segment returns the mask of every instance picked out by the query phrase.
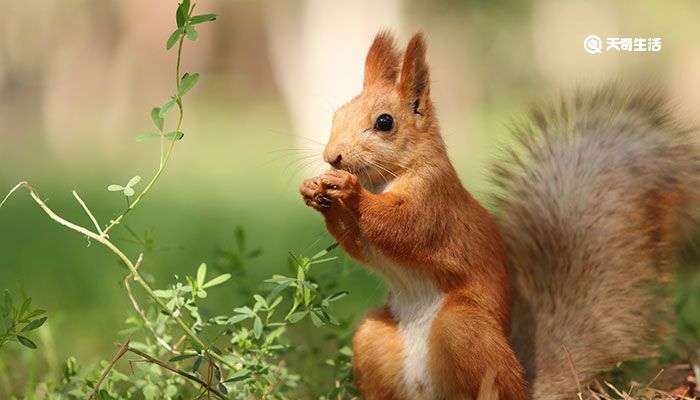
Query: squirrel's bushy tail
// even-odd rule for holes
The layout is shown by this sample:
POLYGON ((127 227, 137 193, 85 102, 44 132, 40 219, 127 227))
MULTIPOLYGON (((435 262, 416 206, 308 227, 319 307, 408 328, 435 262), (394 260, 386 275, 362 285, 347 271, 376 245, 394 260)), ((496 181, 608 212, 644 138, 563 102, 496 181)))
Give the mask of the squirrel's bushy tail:
POLYGON ((662 317, 668 304, 657 288, 670 280, 678 251, 695 224, 700 196, 700 154, 695 131, 674 121, 664 97, 655 91, 628 91, 608 87, 589 93, 582 92, 553 106, 533 109, 530 121, 515 129, 521 148, 510 152, 508 161, 497 168, 496 180, 503 190, 496 198, 499 224, 507 244, 511 264, 514 293, 512 343, 526 371, 532 395, 536 400, 574 398, 577 389, 571 363, 583 385, 587 384, 598 370, 613 367, 620 361, 654 355, 668 329, 662 317))

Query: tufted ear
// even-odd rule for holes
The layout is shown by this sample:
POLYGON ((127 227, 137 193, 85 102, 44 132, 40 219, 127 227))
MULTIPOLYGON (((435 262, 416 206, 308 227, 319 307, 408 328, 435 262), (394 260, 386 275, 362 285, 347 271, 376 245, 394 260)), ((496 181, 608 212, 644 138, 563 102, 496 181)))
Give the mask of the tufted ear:
POLYGON ((396 50, 394 37, 389 31, 380 31, 376 36, 368 52, 365 63, 364 87, 368 86, 381 81, 395 83, 398 73, 398 68, 400 60, 400 53, 396 50))
POLYGON ((428 104, 429 91, 430 87, 429 74, 429 68, 426 61, 426 43, 422 32, 417 32, 411 39, 407 47, 404 57, 398 89, 400 94, 403 99, 409 102, 413 108, 414 112, 421 114, 422 106, 428 104))

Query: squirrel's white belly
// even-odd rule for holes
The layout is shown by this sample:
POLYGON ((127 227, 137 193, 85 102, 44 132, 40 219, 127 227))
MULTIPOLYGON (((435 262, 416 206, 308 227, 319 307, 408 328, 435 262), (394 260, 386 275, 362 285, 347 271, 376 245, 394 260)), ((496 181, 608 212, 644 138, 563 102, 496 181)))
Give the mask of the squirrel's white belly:
POLYGON ((444 297, 432 284, 427 286, 419 299, 412 299, 409 303, 393 292, 390 302, 390 308, 393 314, 398 321, 398 329, 403 339, 404 359, 404 371, 403 378, 406 389, 405 398, 413 400, 435 400, 436 392, 428 368, 428 344, 431 327, 434 319, 442 304, 444 297))
POLYGON ((433 321, 441 307, 445 296, 428 277, 417 271, 398 266, 380 255, 375 253, 371 264, 387 281, 390 287, 389 307, 398 324, 398 330, 402 338, 404 355, 403 374, 404 392, 402 398, 409 400, 433 400, 437 398, 437 391, 432 380, 428 366, 428 349, 429 337, 433 321))

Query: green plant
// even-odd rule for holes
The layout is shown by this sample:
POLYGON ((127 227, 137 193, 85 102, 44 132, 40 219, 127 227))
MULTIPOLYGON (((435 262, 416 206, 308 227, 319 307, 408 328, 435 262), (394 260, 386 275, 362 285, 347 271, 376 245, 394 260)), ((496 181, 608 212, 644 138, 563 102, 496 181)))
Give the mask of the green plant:
MULTIPOLYGON (((197 335, 206 339, 209 349, 228 361, 224 364, 209 356, 205 349, 184 335, 172 318, 165 314, 154 300, 147 297, 147 304, 143 308, 131 288, 132 275, 125 277, 124 285, 136 311, 126 322, 128 327, 119 334, 128 335, 112 360, 90 365, 80 365, 73 357, 64 363, 62 377, 56 382, 43 382, 42 389, 52 398, 83 399, 95 394, 95 398, 122 399, 137 397, 148 399, 175 398, 208 394, 220 398, 243 399, 296 399, 305 394, 312 398, 330 399, 349 398, 356 393, 350 383, 350 349, 344 346, 336 359, 317 363, 316 367, 327 365, 334 367, 337 372, 327 371, 327 376, 333 376, 323 388, 306 389, 313 384, 313 376, 306 376, 290 365, 300 365, 297 359, 306 357, 299 353, 286 334, 291 326, 305 323, 315 326, 339 323, 329 310, 331 304, 345 296, 344 292, 328 293, 316 278, 310 276, 311 266, 331 262, 337 258, 326 256, 337 245, 332 245, 311 257, 289 256, 297 273, 293 276, 275 275, 250 297, 248 304, 229 309, 225 314, 207 310, 206 303, 210 292, 231 284, 243 284, 226 273, 210 277, 207 265, 201 263, 193 275, 175 276, 172 283, 153 292, 167 303, 169 311, 186 321, 197 335), (127 370, 117 364, 128 354, 139 356, 140 362, 131 362, 127 370)), ((327 339, 335 343, 344 340, 329 330, 327 339)), ((136 266, 140 266, 143 259, 139 257, 136 266)))
MULTIPOLYGON (((176 143, 185 136, 181 130, 184 113, 184 97, 200 79, 197 73, 180 73, 183 45, 186 39, 194 42, 199 36, 194 26, 217 19, 215 14, 192 15, 196 5, 183 0, 176 9, 176 29, 167 40, 166 49, 177 47, 175 92, 166 103, 151 110, 150 117, 159 132, 136 136, 138 142, 160 140, 160 164, 152 177, 138 194, 135 186, 142 180, 137 174, 124 185, 111 184, 107 190, 124 194, 128 206, 122 213, 103 227, 76 191, 72 193, 93 224, 93 229, 63 218, 48 206, 27 182, 21 182, 11 189, 0 206, 17 190, 24 188, 47 215, 56 222, 97 242, 109 249, 128 270, 124 285, 136 313, 126 321, 130 327, 124 333, 139 335, 138 339, 129 336, 121 345, 111 361, 83 367, 70 358, 64 366, 63 376, 55 382, 45 382, 40 385, 43 391, 56 398, 80 399, 85 398, 117 399, 142 396, 147 399, 178 398, 189 394, 241 399, 259 398, 284 399, 298 398, 298 386, 303 377, 289 369, 285 357, 294 357, 292 346, 285 334, 290 326, 308 319, 316 327, 341 324, 330 312, 331 304, 345 296, 346 292, 328 293, 309 275, 312 265, 331 262, 337 258, 327 256, 337 245, 333 245, 311 257, 291 255, 293 276, 276 275, 266 281, 266 289, 258 291, 247 289, 252 301, 225 314, 209 315, 200 307, 210 291, 230 280, 232 275, 225 273, 209 278, 207 264, 201 264, 193 276, 178 277, 167 287, 158 290, 138 271, 144 259, 143 254, 152 250, 153 235, 148 233, 142 239, 123 224, 125 218, 152 189, 165 169, 176 143), (133 260, 109 235, 118 226, 123 226, 135 243, 143 245, 143 251, 133 260), (126 354, 138 356, 137 371, 130 375, 120 371, 119 366, 126 354), (174 131, 163 133, 169 112, 176 106, 178 111, 174 131), (131 282, 137 283, 146 294, 147 307, 142 307, 131 287, 131 282)), ((349 353, 344 351, 339 359, 331 363, 342 371, 330 389, 333 398, 339 398, 351 393, 349 381, 349 353)), ((258 250, 246 251, 243 230, 236 230, 237 252, 222 253, 240 277, 243 262, 260 254, 258 250)), ((44 320, 33 320, 21 311, 16 322, 29 320, 23 329, 38 327, 44 320)), ((14 337, 27 346, 33 342, 21 335, 14 337)))
POLYGON ((31 308, 32 299, 28 297, 23 299, 20 304, 15 303, 10 292, 6 289, 3 293, 2 303, 0 303, 0 318, 2 318, 4 331, 0 330, 0 350, 6 343, 15 341, 30 349, 37 349, 37 344, 26 336, 28 333, 42 326, 47 319, 45 310, 31 308))

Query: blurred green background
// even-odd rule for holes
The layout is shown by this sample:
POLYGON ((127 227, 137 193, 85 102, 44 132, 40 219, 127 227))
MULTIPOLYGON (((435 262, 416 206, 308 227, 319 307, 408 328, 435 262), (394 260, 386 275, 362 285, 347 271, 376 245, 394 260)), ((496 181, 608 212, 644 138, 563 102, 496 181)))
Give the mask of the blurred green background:
MULTIPOLYGON (((183 71, 200 72, 203 76, 186 101, 185 138, 178 143, 167 171, 139 208, 127 217, 126 224, 140 235, 152 228, 156 244, 141 267, 164 285, 175 274, 192 273, 200 262, 214 262, 216 249, 231 245, 236 225, 245 229, 250 246, 265 252, 246 266, 255 283, 277 272, 286 272, 287 251, 310 254, 332 242, 325 232, 321 217, 304 206, 295 190, 302 179, 321 171, 320 156, 334 110, 360 90, 363 59, 374 33, 383 27, 396 31, 403 45, 413 32, 422 28, 428 39, 434 96, 451 156, 466 186, 484 201, 488 200, 487 166, 508 139, 508 122, 525 114, 530 100, 551 98, 578 85, 593 85, 612 80, 667 86, 677 102, 678 112, 694 124, 700 122, 700 3, 693 0, 670 2, 540 0, 524 1, 421 1, 409 0, 334 2, 318 0, 293 1, 199 0, 196 11, 219 13, 219 21, 202 26, 198 43, 185 46, 183 71), (583 50, 583 38, 592 33, 604 37, 662 37, 661 53, 605 53, 592 56, 583 50)), ((53 209, 70 220, 90 224, 71 194, 75 188, 104 224, 119 214, 125 206, 123 197, 105 190, 110 183, 124 184, 133 174, 148 179, 158 166, 158 144, 134 142, 134 136, 153 130, 148 111, 166 101, 174 83, 174 52, 166 52, 164 42, 174 27, 174 2, 125 0, 2 1, 0 17, 0 188, 4 193, 21 180, 28 180, 53 209)), ((0 211, 0 288, 23 288, 37 306, 48 310, 50 322, 40 344, 51 348, 56 361, 72 354, 87 362, 110 357, 131 306, 121 284, 126 271, 100 246, 52 222, 23 191, 15 194, 0 211)), ((355 316, 384 300, 384 286, 378 278, 355 266, 341 284, 352 295, 340 303, 338 315, 355 316)), ((231 307, 247 300, 232 290, 208 300, 212 308, 231 307)), ((112 237, 122 241, 130 236, 124 229, 114 229, 112 237)), ((697 278, 687 290, 697 298, 697 278)))

